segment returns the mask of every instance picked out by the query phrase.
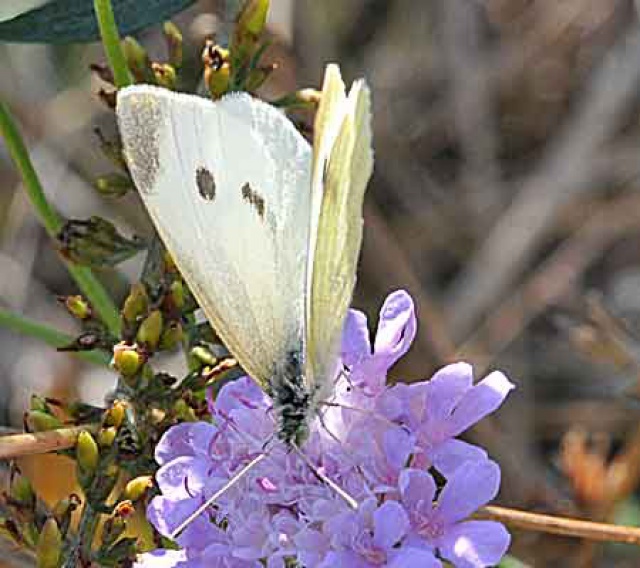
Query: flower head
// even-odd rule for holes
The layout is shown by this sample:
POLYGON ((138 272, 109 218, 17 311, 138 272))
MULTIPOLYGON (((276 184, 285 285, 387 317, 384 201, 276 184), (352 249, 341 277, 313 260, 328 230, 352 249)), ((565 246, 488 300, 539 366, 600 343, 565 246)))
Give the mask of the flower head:
POLYGON ((148 507, 148 517, 160 533, 167 536, 245 465, 269 446, 267 457, 190 524, 176 539, 183 551, 141 556, 139 566, 214 567, 256 567, 283 568, 292 560, 307 568, 342 566, 350 568, 427 566, 440 567, 442 557, 459 567, 482 568, 498 561, 508 546, 509 536, 500 523, 465 520, 472 512, 495 496, 499 483, 499 468, 482 449, 459 440, 455 437, 500 405, 513 386, 501 373, 493 373, 474 386, 470 365, 459 363, 443 368, 431 380, 407 385, 385 386, 388 369, 408 350, 417 328, 412 299, 402 290, 389 295, 382 309, 373 348, 369 342, 365 315, 352 309, 344 326, 341 356, 344 371, 337 376, 331 405, 319 408, 322 415, 311 422, 309 439, 301 449, 315 469, 351 495, 360 505, 354 512, 299 456, 274 438, 275 424, 271 399, 247 376, 225 385, 210 403, 212 422, 180 424, 169 430, 158 444, 155 457, 160 465, 156 478, 161 492, 148 507), (447 480, 440 494, 428 469, 434 465, 447 480))

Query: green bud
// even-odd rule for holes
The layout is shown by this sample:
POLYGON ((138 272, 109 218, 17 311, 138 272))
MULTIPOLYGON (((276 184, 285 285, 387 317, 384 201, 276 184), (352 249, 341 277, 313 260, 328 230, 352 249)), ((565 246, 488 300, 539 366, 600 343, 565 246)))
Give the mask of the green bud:
POLYGON ((94 187, 101 195, 111 197, 120 197, 124 195, 134 187, 130 178, 124 174, 116 173, 112 173, 96 178, 94 181, 94 187))
POLYGON ((36 394, 32 394, 30 398, 30 410, 36 410, 41 411, 46 413, 50 413, 50 409, 48 404, 45 398, 36 394))
POLYGON ((307 89, 302 89, 286 95, 273 102, 274 106, 285 108, 289 110, 298 109, 315 109, 319 105, 321 93, 314 89, 309 88, 307 89))
POLYGON ((167 45, 169 62, 174 68, 178 69, 181 67, 183 60, 183 37, 179 28, 172 21, 166 21, 163 25, 163 31, 167 45))
POLYGON ((204 66, 204 80, 212 97, 217 98, 221 97, 228 89, 230 81, 231 70, 229 60, 229 51, 219 46, 208 40, 202 54, 202 58, 204 66))
POLYGON ((81 295, 77 295, 71 296, 64 297, 64 304, 67 310, 71 315, 80 320, 85 320, 91 317, 91 309, 87 301, 81 295))
POLYGON ((145 287, 142 283, 138 282, 132 285, 130 292, 124 302, 122 310, 122 316, 127 323, 135 323, 137 319, 147 312, 149 304, 149 299, 145 287))
POLYGON ((172 303, 175 308, 179 310, 183 308, 185 303, 185 291, 183 282, 180 280, 176 280, 170 284, 169 295, 172 303))
POLYGON ((179 322, 174 321, 167 326, 163 332, 160 341, 160 348, 164 350, 172 350, 181 342, 184 336, 183 329, 179 322))
POLYGON ((64 427, 60 419, 53 415, 39 410, 33 410, 26 413, 26 421, 31 431, 38 432, 53 430, 64 427))
POLYGON ((118 432, 117 428, 112 426, 113 427, 104 428, 100 429, 97 435, 97 440, 100 447, 104 448, 108 448, 112 446, 114 442, 118 432))
POLYGON ((157 346, 162 332, 163 324, 163 318, 162 313, 158 310, 152 310, 149 314, 143 321, 139 328, 136 336, 137 342, 151 349, 155 349, 157 346))
POLYGON ((122 42, 122 47, 128 66, 137 82, 148 82, 151 75, 150 60, 146 51, 132 36, 126 36, 122 42))
POLYGON ((175 90, 177 77, 175 68, 171 65, 166 63, 152 63, 152 70, 156 83, 161 86, 171 90, 175 90))
POLYGON ((37 564, 38 568, 58 568, 62 554, 62 536, 55 519, 51 517, 45 523, 39 536, 36 551, 37 564))
POLYGON ((269 0, 247 0, 238 15, 235 31, 235 35, 239 37, 246 35, 256 38, 261 34, 265 26, 269 9, 269 0))
POLYGON ((92 435, 87 431, 82 431, 78 436, 76 447, 76 459, 79 466, 85 473, 93 473, 97 468, 100 457, 98 445, 92 435))
POLYGON ((113 426, 119 428, 124 420, 128 403, 122 400, 115 400, 112 404, 105 412, 103 421, 106 426, 113 426))
POLYGON ((142 355, 137 351, 136 346, 131 346, 123 342, 122 342, 114 346, 113 351, 113 357, 112 362, 113 366, 123 377, 128 378, 134 377, 139 371, 144 362, 142 355))
POLYGON ((32 486, 28 478, 20 473, 16 471, 15 472, 10 481, 10 497, 16 502, 25 507, 32 508, 35 504, 36 497, 32 486))
POLYGON ((196 346, 191 349, 190 354, 201 365, 214 366, 217 362, 216 358, 206 347, 202 346, 196 346))
POLYGON ((153 476, 147 475, 135 478, 128 482, 123 493, 124 498, 134 502, 142 498, 151 487, 153 487, 153 476))
POLYGON ((53 506, 52 513, 59 527, 61 533, 66 534, 70 525, 73 513, 81 504, 80 498, 76 494, 72 494, 68 497, 60 500, 53 506))

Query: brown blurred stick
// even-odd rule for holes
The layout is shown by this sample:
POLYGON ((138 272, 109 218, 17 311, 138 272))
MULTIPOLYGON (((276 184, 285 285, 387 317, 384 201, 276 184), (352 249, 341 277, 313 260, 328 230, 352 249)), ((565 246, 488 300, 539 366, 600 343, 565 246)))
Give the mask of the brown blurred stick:
POLYGON ((74 446, 80 432, 85 431, 96 432, 98 427, 97 425, 86 425, 35 433, 29 433, 0 436, 0 459, 11 459, 23 456, 46 453, 61 450, 68 449, 74 446))
POLYGON ((615 542, 640 545, 640 528, 600 523, 578 519, 533 513, 516 509, 494 506, 485 506, 473 516, 477 518, 497 520, 511 527, 534 531, 598 541, 615 542))

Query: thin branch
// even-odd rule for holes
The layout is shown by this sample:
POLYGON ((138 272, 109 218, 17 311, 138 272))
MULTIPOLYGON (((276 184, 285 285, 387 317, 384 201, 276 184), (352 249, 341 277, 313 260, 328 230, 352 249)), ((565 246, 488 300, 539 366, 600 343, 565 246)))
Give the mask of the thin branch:
POLYGON ((98 425, 85 425, 42 432, 0 436, 0 459, 11 459, 23 456, 47 453, 71 448, 75 446, 77 438, 80 432, 84 431, 97 432, 98 425))
POLYGON ((511 527, 538 532, 588 539, 594 541, 626 543, 640 545, 640 528, 600 523, 583 520, 535 513, 509 508, 494 506, 485 506, 473 516, 482 519, 489 519, 499 521, 511 527))
POLYGON ((121 88, 126 86, 132 83, 130 72, 120 44, 120 38, 112 7, 110 0, 94 0, 94 9, 99 26, 103 45, 110 66, 114 77, 116 87, 121 88))
MULTIPOLYGON (((19 314, 0 308, 0 327, 8 329, 14 332, 38 339, 53 347, 58 348, 66 346, 72 343, 74 338, 69 335, 19 314)), ((109 356, 103 352, 95 351, 81 351, 77 352, 71 352, 76 356, 90 363, 106 367, 109 363, 109 356)))

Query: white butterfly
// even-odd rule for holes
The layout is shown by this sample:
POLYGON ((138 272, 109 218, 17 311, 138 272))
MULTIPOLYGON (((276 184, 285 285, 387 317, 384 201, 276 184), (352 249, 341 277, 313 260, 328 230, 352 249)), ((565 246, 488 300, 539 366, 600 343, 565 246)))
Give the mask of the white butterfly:
POLYGON ((213 327, 244 369, 272 396, 280 440, 297 448, 305 438, 319 404, 331 394, 343 324, 352 297, 362 236, 362 208, 364 192, 373 168, 370 120, 370 93, 365 81, 355 81, 347 96, 337 65, 328 65, 326 70, 322 93, 315 120, 313 150, 281 111, 246 94, 231 93, 216 102, 147 85, 127 87, 118 93, 117 114, 125 155, 133 180, 164 243, 213 327))

